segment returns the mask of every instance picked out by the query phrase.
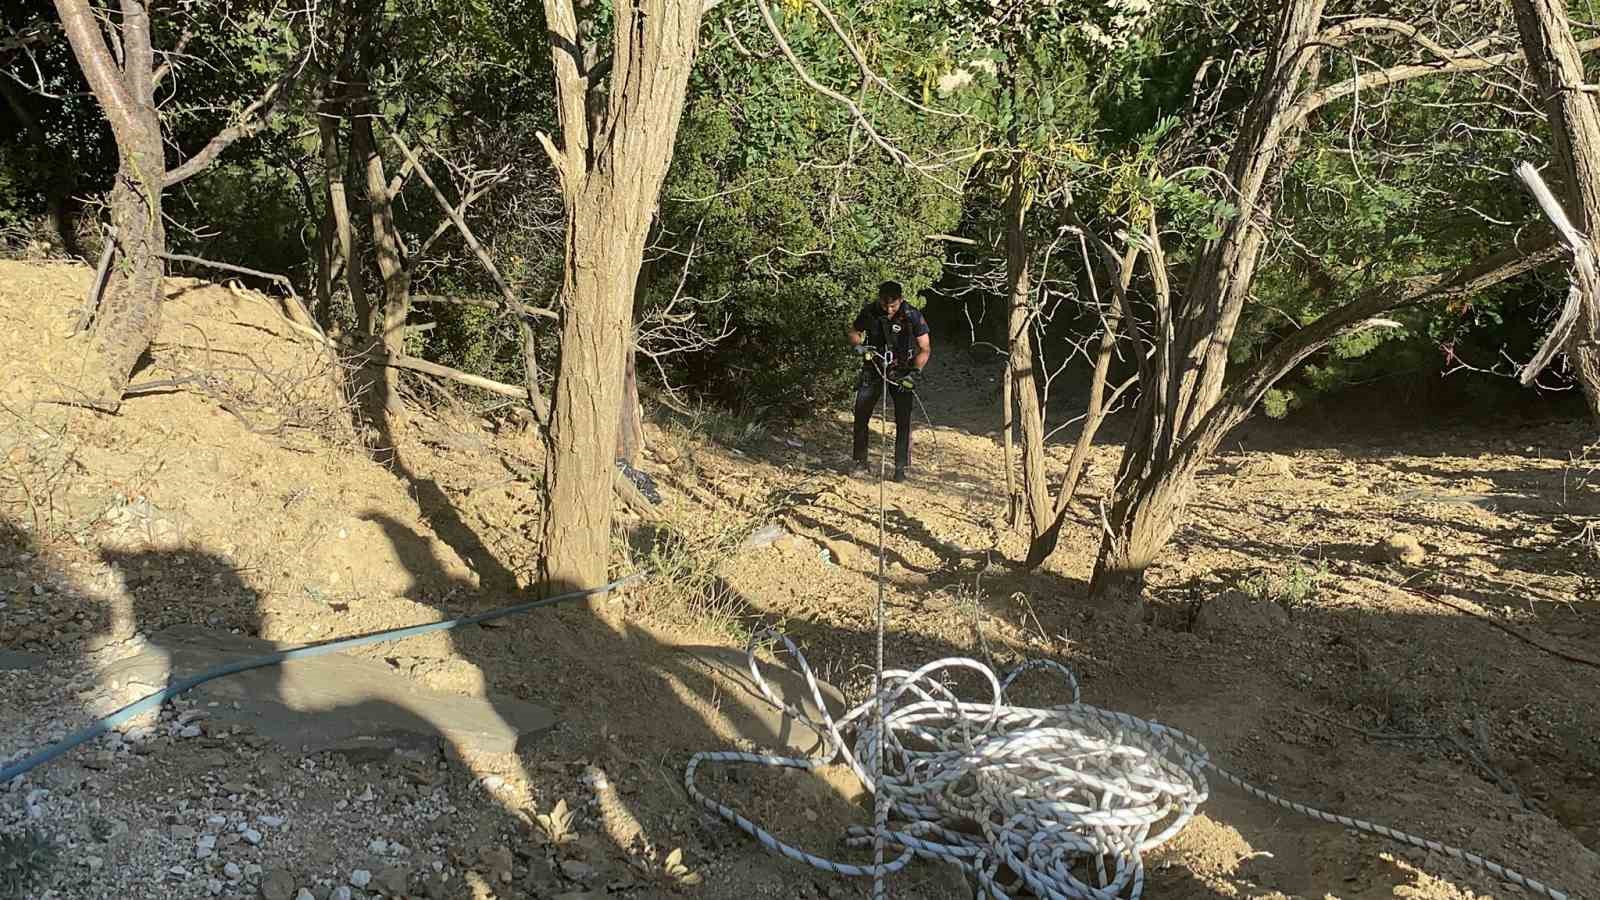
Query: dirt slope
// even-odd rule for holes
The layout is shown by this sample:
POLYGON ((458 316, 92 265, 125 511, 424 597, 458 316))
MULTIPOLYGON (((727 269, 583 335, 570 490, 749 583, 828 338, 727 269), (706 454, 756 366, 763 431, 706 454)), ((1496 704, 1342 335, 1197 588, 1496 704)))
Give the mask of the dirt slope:
MULTIPOLYGON (((1084 675, 1086 700, 1168 722, 1199 736, 1231 769, 1298 799, 1463 844, 1583 896, 1600 896, 1600 671, 1563 661, 1488 624, 1488 618, 1550 645, 1592 654, 1600 635, 1593 556, 1568 521, 1598 514, 1594 490, 1576 482, 1567 458, 1581 431, 1550 427, 1532 435, 1408 434, 1356 438, 1275 427, 1246 433, 1207 475, 1173 559, 1155 573, 1158 615, 1149 626, 1113 627, 1082 614, 1078 603, 1094 554, 1093 510, 1083 505, 1058 557, 1037 574, 1014 571, 1025 544, 1005 527, 992 422, 998 387, 942 356, 924 396, 933 425, 918 436, 918 478, 886 490, 892 663, 909 664, 949 654, 1060 658, 1084 675), (1420 544, 1421 562, 1383 559, 1372 548, 1399 532, 1420 544)), ((577 607, 371 649, 367 654, 436 689, 522 697, 557 709, 566 724, 517 755, 398 756, 371 762, 297 755, 234 732, 103 742, 0 792, 0 834, 36 821, 62 844, 36 897, 244 897, 285 883, 328 897, 359 868, 420 896, 862 896, 863 886, 781 862, 686 804, 679 779, 691 751, 770 742, 682 646, 735 646, 756 623, 780 624, 852 699, 869 681, 879 487, 834 473, 848 440, 842 415, 773 431, 660 412, 645 469, 661 483, 676 540, 664 552, 716 564, 715 576, 644 587, 590 612, 577 607), (577 842, 548 847, 536 820, 563 799, 576 811, 577 842), (789 536, 764 549, 728 552, 752 526, 776 520, 789 536), (703 885, 673 886, 658 861, 679 846, 703 885), (196 850, 208 831, 218 834, 212 854, 196 850)), ((38 402, 70 390, 73 358, 64 328, 88 281, 82 268, 1 262, 0 511, 10 538, 0 550, 0 648, 46 655, 45 667, 0 675, 0 759, 35 746, 128 699, 96 674, 138 634, 189 621, 297 643, 466 613, 513 598, 534 569, 538 455, 526 434, 460 415, 420 415, 385 434, 357 433, 329 385, 339 371, 313 343, 299 339, 267 298, 173 278, 162 337, 138 383, 161 383, 112 418, 38 402)), ((1216 786, 1201 818, 1152 859, 1152 897, 1461 897, 1515 893, 1458 863, 1307 822, 1216 786)), ((843 825, 863 821, 854 782, 833 771, 823 777, 752 774, 714 780, 718 792, 820 852, 833 853, 843 825)), ((900 897, 960 897, 960 885, 939 867, 920 864, 897 882, 900 897)), ((1117 448, 1097 448, 1088 496, 1106 491, 1117 448)), ((1026 700, 1060 703, 1041 686, 1026 700)))

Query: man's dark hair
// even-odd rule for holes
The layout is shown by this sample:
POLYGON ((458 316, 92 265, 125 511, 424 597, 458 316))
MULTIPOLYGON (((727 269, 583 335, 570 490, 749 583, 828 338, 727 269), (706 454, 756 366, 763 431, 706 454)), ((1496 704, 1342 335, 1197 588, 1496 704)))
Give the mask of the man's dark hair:
POLYGON ((879 285, 878 294, 880 300, 893 300, 902 299, 903 296, 902 287, 897 281, 885 281, 879 285))

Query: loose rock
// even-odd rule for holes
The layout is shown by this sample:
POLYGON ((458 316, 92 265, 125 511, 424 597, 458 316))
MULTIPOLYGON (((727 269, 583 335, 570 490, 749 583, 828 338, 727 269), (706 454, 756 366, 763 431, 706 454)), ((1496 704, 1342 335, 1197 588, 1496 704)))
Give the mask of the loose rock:
POLYGON ((385 868, 375 877, 373 884, 378 890, 392 897, 399 897, 406 894, 410 875, 410 871, 408 867, 401 865, 393 865, 385 868))
POLYGON ((1426 553, 1420 542, 1413 535, 1398 533, 1387 537, 1377 548, 1381 559, 1391 562, 1400 562, 1412 565, 1419 565, 1425 561, 1426 553))
POLYGON ((294 900, 296 887, 293 875, 285 869, 275 868, 264 875, 260 887, 260 893, 262 900, 294 900))

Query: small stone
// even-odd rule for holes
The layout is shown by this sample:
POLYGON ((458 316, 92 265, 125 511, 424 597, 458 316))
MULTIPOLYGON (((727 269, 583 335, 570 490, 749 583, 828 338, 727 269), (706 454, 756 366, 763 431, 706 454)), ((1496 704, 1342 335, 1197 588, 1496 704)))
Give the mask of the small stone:
POLYGON ((188 870, 182 866, 178 865, 174 865, 167 870, 169 874, 182 878, 187 878, 190 874, 188 870))
POLYGON ((212 815, 207 818, 206 823, 210 826, 219 828, 227 824, 227 820, 225 816, 219 815, 212 815))
POLYGON ((341 885, 334 888, 330 895, 330 900, 352 900, 353 894, 351 888, 346 885, 341 885))
POLYGON ((1420 565, 1426 558, 1426 553, 1420 542, 1413 535, 1398 533, 1387 537, 1379 546, 1379 555, 1383 560, 1391 562, 1401 562, 1411 565, 1420 565))
POLYGON ((383 869, 374 880, 374 884, 378 890, 392 897, 399 897, 406 894, 410 877, 410 870, 407 866, 399 865, 392 865, 383 869))
POLYGON ((263 815, 258 818, 259 825, 269 828, 281 828, 285 823, 285 819, 279 816, 263 815))
POLYGON ((227 862, 223 868, 223 874, 229 881, 236 882, 242 879, 243 875, 242 871, 236 863, 232 862, 227 862))
POLYGON ((316 896, 308 889, 304 888, 300 888, 298 892, 295 896, 295 900, 317 900, 316 896))
POLYGON ((182 728, 179 732, 179 738, 194 738, 200 736, 202 731, 199 725, 190 725, 182 728))
POLYGON ((83 763, 84 767, 92 770, 101 771, 111 768, 114 762, 114 754, 110 751, 100 751, 90 755, 83 763))
POLYGON ((372 840, 369 844, 368 850, 374 854, 383 855, 389 851, 389 846, 387 841, 380 837, 372 840))
POLYGON ((98 856, 90 855, 83 858, 83 864, 92 872, 98 871, 103 865, 103 859, 98 856))
POLYGON ((595 875, 594 867, 586 863, 575 860, 563 860, 560 865, 563 873, 569 878, 576 881, 586 881, 595 875))
POLYGON ((349 884, 357 888, 365 888, 372 881, 372 875, 370 871, 363 869, 357 869, 352 872, 349 879, 349 884))
POLYGON ((260 887, 260 893, 262 900, 292 900, 295 896, 295 885, 293 876, 287 869, 275 868, 263 877, 260 887))
POLYGON ((219 895, 224 891, 224 884, 220 879, 212 878, 207 881, 207 889, 209 893, 214 896, 219 895))
POLYGON ((244 841, 252 845, 259 845, 263 839, 262 833, 252 827, 243 832, 242 837, 244 841))
POLYGON ((479 858, 485 868, 492 874, 497 875, 502 872, 509 872, 513 865, 513 857, 509 850, 503 846, 485 845, 479 849, 479 858))
POLYGON ((194 839, 197 833, 193 827, 180 824, 175 824, 170 827, 169 832, 173 839, 186 841, 194 839))

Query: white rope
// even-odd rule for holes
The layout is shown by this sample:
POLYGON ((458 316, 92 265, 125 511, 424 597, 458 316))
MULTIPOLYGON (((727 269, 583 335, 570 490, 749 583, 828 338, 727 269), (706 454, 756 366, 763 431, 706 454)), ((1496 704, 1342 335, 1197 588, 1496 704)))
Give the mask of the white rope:
POLYGON ((1145 885, 1142 855, 1176 836, 1208 797, 1207 771, 1266 801, 1314 819, 1365 832, 1455 858, 1552 900, 1568 900, 1566 894, 1475 854, 1369 822, 1329 813, 1281 798, 1217 767, 1200 741, 1171 727, 1079 702, 1078 682, 1068 668, 1048 660, 1027 661, 1002 680, 977 660, 954 657, 933 661, 914 671, 885 670, 880 692, 834 720, 803 655, 785 635, 768 629, 752 637, 747 653, 751 676, 766 699, 826 737, 831 752, 816 758, 782 757, 730 751, 696 753, 688 762, 684 784, 693 799, 786 857, 835 874, 883 879, 919 856, 955 864, 978 883, 980 898, 1139 898, 1145 885), (699 792, 694 779, 701 764, 716 763, 814 769, 842 759, 888 811, 889 824, 848 830, 846 844, 856 848, 883 842, 900 850, 896 859, 860 865, 815 856, 780 840, 736 810, 699 792), (805 677, 821 721, 778 698, 761 674, 754 647, 768 637, 781 641, 805 677), (1033 708, 1006 704, 1004 692, 1019 675, 1034 669, 1050 669, 1066 681, 1073 701, 1057 707, 1033 708), (983 702, 958 699, 936 675, 973 671, 989 686, 983 702), (848 747, 841 732, 881 704, 886 708, 884 738, 875 727, 857 727, 854 747, 848 747))

